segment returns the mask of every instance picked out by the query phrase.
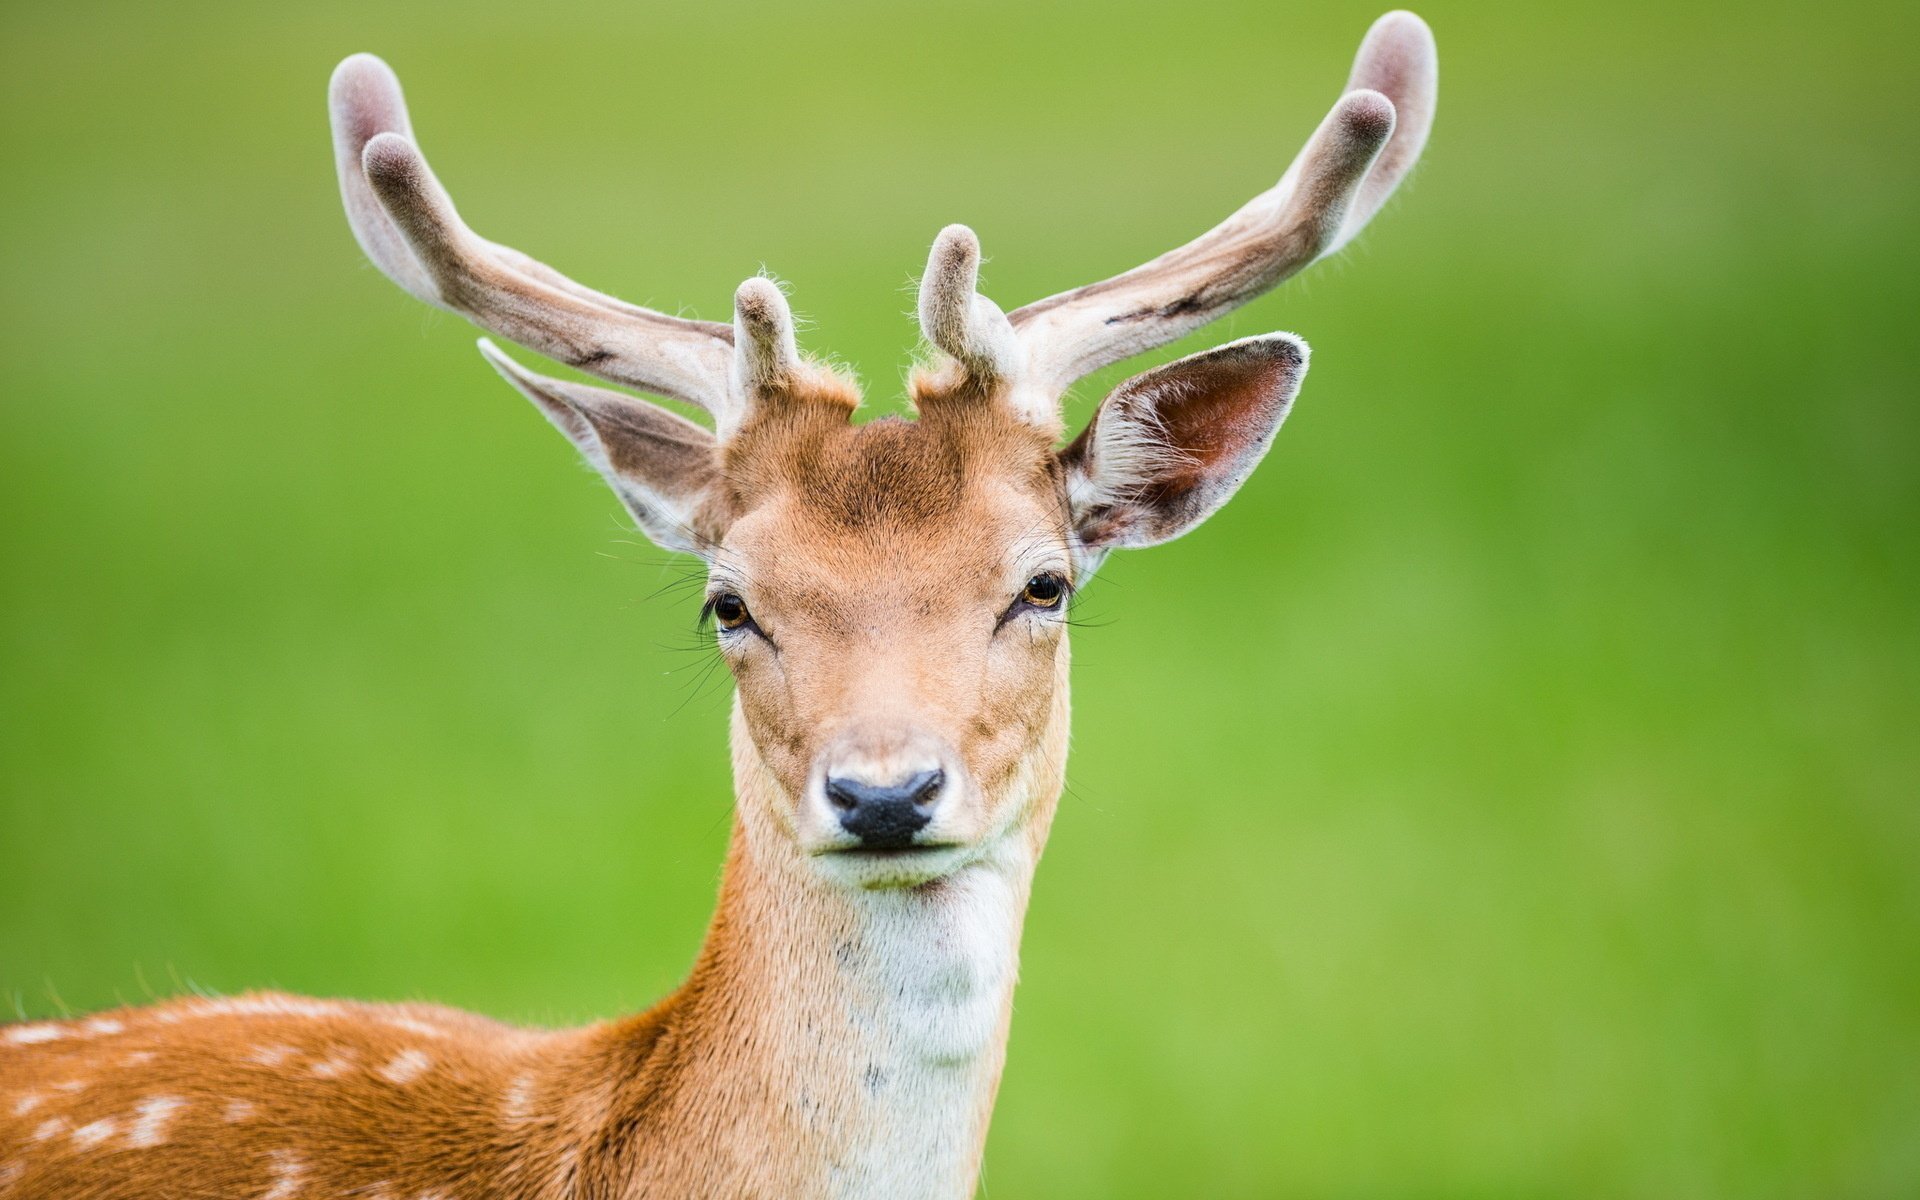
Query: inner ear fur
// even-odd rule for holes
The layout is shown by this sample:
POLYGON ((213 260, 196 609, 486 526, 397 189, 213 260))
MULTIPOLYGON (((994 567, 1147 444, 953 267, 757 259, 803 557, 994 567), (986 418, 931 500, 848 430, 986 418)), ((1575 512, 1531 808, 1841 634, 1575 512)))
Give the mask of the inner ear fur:
POLYGON ((1124 382, 1102 402, 1086 429, 1061 454, 1077 536, 1084 547, 1096 550, 1157 544, 1187 532, 1224 504, 1264 456, 1298 392, 1308 364, 1308 346, 1292 334, 1276 333, 1239 340, 1153 369, 1124 382))
POLYGON ((526 370, 484 338, 479 345, 485 358, 568 438, 609 483, 645 535, 663 549, 703 555, 724 532, 719 514, 721 496, 718 441, 707 429, 654 404, 602 388, 551 378, 526 370))

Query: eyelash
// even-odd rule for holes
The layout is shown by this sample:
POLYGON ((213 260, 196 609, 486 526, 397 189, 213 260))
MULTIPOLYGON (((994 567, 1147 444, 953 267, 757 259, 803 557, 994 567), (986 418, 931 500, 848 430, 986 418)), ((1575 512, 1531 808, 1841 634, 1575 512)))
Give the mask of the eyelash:
POLYGON ((1064 613, 1071 604, 1075 591, 1072 581, 1057 572, 1045 571, 1032 577, 1001 616, 996 626, 996 631, 1026 611, 1041 613, 1064 613), (1045 580, 1058 589, 1058 598, 1051 604, 1038 604, 1028 599, 1027 594, 1033 583, 1045 580))

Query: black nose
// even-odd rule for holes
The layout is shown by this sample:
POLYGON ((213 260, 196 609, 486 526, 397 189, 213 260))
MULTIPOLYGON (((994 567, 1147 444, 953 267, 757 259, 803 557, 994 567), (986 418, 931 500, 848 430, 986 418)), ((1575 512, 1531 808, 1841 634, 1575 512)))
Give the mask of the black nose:
POLYGON ((918 773, 900 785, 876 787, 848 778, 827 778, 824 787, 826 796, 837 812, 843 828, 859 837, 864 847, 880 849, 898 849, 910 845, 916 833, 930 822, 932 809, 944 782, 944 773, 936 769, 918 773))

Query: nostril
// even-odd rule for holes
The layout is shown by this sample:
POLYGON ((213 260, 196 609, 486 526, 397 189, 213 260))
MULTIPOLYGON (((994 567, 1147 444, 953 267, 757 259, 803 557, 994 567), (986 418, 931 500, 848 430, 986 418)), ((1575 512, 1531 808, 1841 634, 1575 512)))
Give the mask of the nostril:
POLYGON ((926 807, 935 803, 944 784, 944 771, 936 769, 918 774, 908 781, 903 788, 917 807, 926 807))
POLYGON ((860 802, 859 787, 835 778, 828 778, 825 783, 825 793, 832 806, 843 812, 849 812, 857 808, 860 802))

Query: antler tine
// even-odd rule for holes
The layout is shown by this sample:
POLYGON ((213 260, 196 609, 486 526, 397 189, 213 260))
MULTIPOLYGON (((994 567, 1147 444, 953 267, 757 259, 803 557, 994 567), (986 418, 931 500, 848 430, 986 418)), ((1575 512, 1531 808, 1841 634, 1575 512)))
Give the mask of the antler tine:
POLYGON ((733 379, 736 391, 750 402, 768 392, 777 392, 790 387, 801 362, 796 342, 791 311, 783 293, 771 279, 756 276, 741 283, 735 295, 733 379))
POLYGON ((579 284, 518 251, 485 240, 466 226, 416 146, 397 76, 376 56, 362 54, 349 57, 336 69, 329 90, 336 158, 343 200, 356 238, 375 264, 405 290, 423 301, 461 313, 482 328, 613 383, 680 399, 707 409, 722 424, 737 424, 745 399, 729 384, 734 332, 730 325, 676 318, 622 301, 579 284))
POLYGON ((1346 88, 1348 93, 1366 89, 1388 96, 1397 113, 1393 133, 1371 168, 1347 212, 1340 236, 1324 253, 1334 253, 1360 232, 1417 163, 1431 131, 1437 95, 1437 49, 1430 28, 1415 14, 1402 10, 1383 15, 1369 30, 1358 51, 1346 88))
POLYGON ((367 257, 401 288, 426 303, 441 305, 438 293, 366 182, 361 159, 367 143, 382 132, 395 132, 411 140, 411 124, 397 77, 383 60, 369 54, 355 54, 339 63, 329 83, 329 106, 337 172, 350 227, 367 257))
POLYGON ((977 290, 981 248, 976 234, 965 225, 953 224, 942 230, 933 244, 919 290, 918 311, 923 333, 928 341, 958 361, 975 379, 1011 379, 1017 374, 1022 356, 1018 340, 1003 310, 977 290))
POLYGON ((1419 16, 1396 11, 1378 19, 1363 41, 1346 91, 1278 183, 1199 238, 1120 275, 1027 305, 1008 316, 1027 355, 1027 382, 1053 400, 1077 379, 1106 365, 1165 344, 1250 301, 1350 240, 1379 208, 1417 160, 1431 124, 1437 85, 1437 58, 1431 33, 1419 16))

